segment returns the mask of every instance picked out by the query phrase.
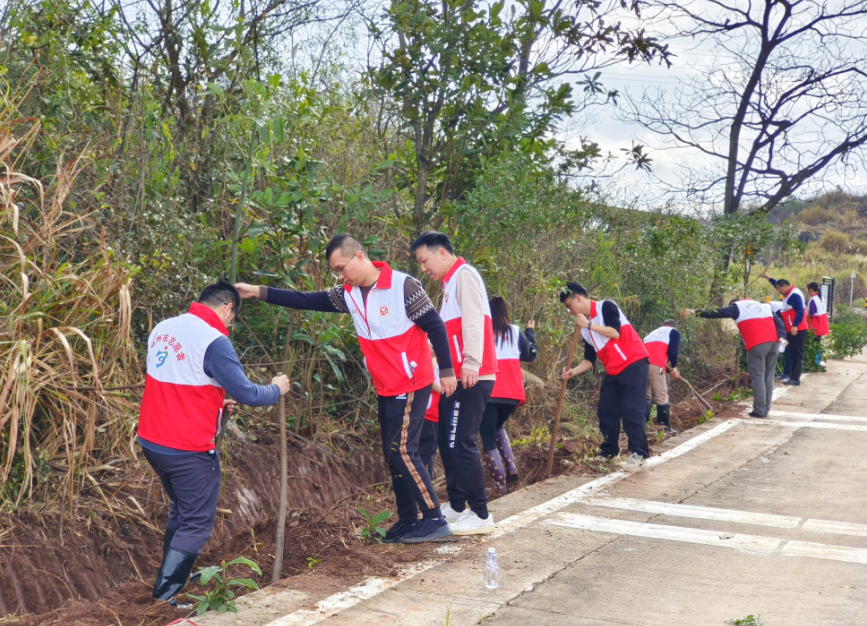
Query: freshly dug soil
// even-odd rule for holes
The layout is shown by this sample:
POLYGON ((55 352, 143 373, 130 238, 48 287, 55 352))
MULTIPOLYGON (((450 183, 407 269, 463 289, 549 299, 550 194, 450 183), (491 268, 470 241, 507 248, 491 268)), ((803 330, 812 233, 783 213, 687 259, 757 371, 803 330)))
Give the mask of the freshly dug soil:
MULTIPOLYGON (((162 535, 168 504, 148 465, 130 470, 122 479, 98 474, 99 486, 83 490, 75 515, 36 509, 0 519, 0 530, 11 529, 0 545, 0 616, 26 616, 13 623, 22 626, 105 626, 112 625, 161 626, 184 615, 163 604, 151 605, 151 591, 162 548, 162 535)), ((385 467, 378 449, 337 455, 299 440, 290 440, 289 517, 286 530, 283 575, 314 584, 321 574, 330 578, 397 575, 398 566, 429 558, 434 546, 369 544, 361 540, 357 531, 365 525, 357 507, 374 513, 394 509, 385 467)), ((261 430, 258 443, 232 441, 224 466, 224 478, 213 535, 196 565, 206 566, 243 555, 258 563, 264 575, 256 580, 263 586, 271 579, 275 548, 274 541, 279 492, 278 465, 279 447, 272 432, 261 430)), ((596 444, 564 427, 555 456, 553 475, 575 472, 593 474, 600 470, 590 460, 596 444)), ((548 444, 514 445, 521 480, 509 486, 513 490, 545 479, 548 444)), ((671 391, 672 423, 677 430, 686 430, 706 420, 705 411, 682 384, 674 383, 671 391)), ((720 381, 718 397, 727 398, 735 388, 749 385, 747 380, 720 381)), ((447 500, 440 467, 435 482, 443 501, 447 500)), ((710 401, 716 414, 723 414, 732 403, 710 401)), ((233 574, 249 577, 249 571, 239 567, 233 574)), ((706 390, 715 383, 703 381, 699 387, 706 390)), ((650 446, 665 438, 662 433, 650 446)), ((492 500, 499 495, 489 490, 492 500)))

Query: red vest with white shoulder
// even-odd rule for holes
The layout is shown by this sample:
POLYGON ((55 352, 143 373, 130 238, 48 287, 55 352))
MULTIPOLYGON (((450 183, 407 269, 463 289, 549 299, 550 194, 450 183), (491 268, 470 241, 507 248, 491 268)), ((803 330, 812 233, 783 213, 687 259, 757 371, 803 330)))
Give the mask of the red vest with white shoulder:
MULTIPOLYGON (((616 375, 623 371, 629 365, 645 358, 649 358, 648 352, 642 340, 618 306, 612 301, 606 301, 616 305, 621 325, 619 339, 610 339, 596 332, 583 328, 582 335, 584 341, 591 344, 594 348, 608 375, 616 375)), ((605 326, 602 311, 602 305, 604 301, 591 301, 591 308, 590 323, 599 327, 605 326)))
POLYGON ((434 382, 434 375, 427 336, 406 314, 404 284, 409 275, 393 270, 386 263, 374 262, 374 266, 381 270, 378 281, 369 291, 365 302, 359 287, 344 285, 344 300, 354 322, 361 349, 365 356, 367 367, 378 396, 394 397, 426 387, 434 382))
MULTIPOLYGON (((427 408, 424 417, 427 420, 433 422, 438 422, 439 417, 438 405, 441 394, 432 389, 427 408)), ((435 378, 435 383, 440 384, 439 368, 438 363, 434 358, 432 360, 435 378)))
POLYGON ((498 372, 491 398, 499 398, 517 400, 523 405, 526 399, 522 372, 520 365, 520 354, 519 341, 521 330, 517 325, 511 325, 511 337, 499 336, 495 338, 498 372))
MULTIPOLYGON (((796 313, 793 308, 789 305, 789 298, 795 294, 800 295, 801 300, 805 307, 807 304, 802 292, 796 287, 792 287, 790 289, 784 298, 782 307, 781 308, 781 315, 785 325, 786 331, 789 332, 792 330, 792 326, 796 313)), ((808 329, 806 310, 801 321, 797 328, 799 331, 808 329)))
POLYGON ((198 303, 193 303, 188 313, 162 321, 152 331, 148 340, 146 381, 140 409, 138 435, 148 442, 179 450, 202 452, 214 449, 213 440, 219 429, 225 394, 218 382, 205 373, 203 364, 206 350, 212 342, 229 333, 213 309, 198 303))
POLYGON ((830 331, 828 318, 827 309, 821 297, 817 293, 817 295, 812 296, 810 302, 814 304, 816 309, 816 314, 811 317, 810 326, 814 331, 817 337, 828 335, 830 331))
POLYGON ((762 343, 774 342, 778 341, 776 326, 774 322, 772 309, 770 305, 747 299, 735 302, 739 313, 736 322, 745 344, 746 349, 749 350, 762 343))
POLYGON ((648 352, 650 364, 664 369, 668 362, 668 350, 670 342, 670 337, 673 327, 663 326, 653 331, 645 337, 643 341, 648 352))
POLYGON ((482 357, 482 363, 479 371, 479 375, 497 374, 498 368, 493 333, 493 327, 489 302, 484 282, 478 271, 473 267, 467 264, 463 258, 459 258, 443 280, 444 289, 443 302, 440 312, 441 317, 445 323, 448 334, 453 365, 456 376, 460 378, 463 361, 464 343, 462 328, 462 311, 457 299, 457 277, 460 272, 468 272, 477 280, 481 290, 484 316, 484 327, 483 346, 479 346, 482 357))

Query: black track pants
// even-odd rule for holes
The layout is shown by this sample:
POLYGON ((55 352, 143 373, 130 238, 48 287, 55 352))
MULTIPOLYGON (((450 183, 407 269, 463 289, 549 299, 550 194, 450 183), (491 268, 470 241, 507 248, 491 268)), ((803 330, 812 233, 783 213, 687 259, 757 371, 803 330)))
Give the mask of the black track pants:
POLYGON ((649 458, 649 449, 645 429, 645 400, 648 382, 648 374, 649 362, 646 358, 629 365, 617 375, 606 375, 601 385, 598 409, 599 427, 604 440, 600 448, 601 454, 608 457, 616 456, 620 451, 618 442, 620 433, 621 421, 628 440, 629 450, 645 458, 649 458))
POLYGON ((808 332, 807 330, 799 330, 797 335, 793 335, 788 332, 786 337, 788 342, 785 352, 785 364, 784 373, 793 379, 799 381, 801 376, 803 365, 803 361, 804 345, 808 332))
POLYGON ((211 534, 214 522, 221 479, 220 463, 217 454, 204 452, 179 455, 166 455, 142 448, 145 457, 158 475, 172 503, 166 529, 176 530, 169 547, 193 555, 198 555, 211 534))
POLYGON ((502 428, 507 420, 517 408, 516 404, 497 403, 490 399, 486 406, 480 428, 480 436, 482 440, 483 450, 487 452, 497 449, 497 431, 502 428))
POLYGON ((477 382, 473 387, 466 389, 459 383, 454 394, 450 397, 442 396, 439 403, 438 444, 444 469, 451 508, 461 511, 466 505, 483 518, 487 515, 487 497, 485 489, 485 476, 476 442, 485 408, 494 387, 494 381, 486 380, 477 382))
POLYGON ((415 392, 393 397, 378 396, 378 414, 381 431, 383 453, 391 474, 399 520, 405 523, 416 523, 420 507, 424 517, 441 517, 439 503, 430 479, 419 452, 418 447, 431 390, 431 385, 415 392))
POLYGON ((436 422, 425 419, 422 426, 418 449, 423 463, 432 477, 433 464, 435 455, 437 450, 437 432, 438 426, 436 422))

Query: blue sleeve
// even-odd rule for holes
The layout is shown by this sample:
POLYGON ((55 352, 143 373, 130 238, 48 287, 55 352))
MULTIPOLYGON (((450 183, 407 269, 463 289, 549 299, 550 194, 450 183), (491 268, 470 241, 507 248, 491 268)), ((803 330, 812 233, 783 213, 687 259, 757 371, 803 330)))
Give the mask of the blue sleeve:
POLYGON ((249 381, 230 341, 227 337, 220 337, 211 343, 207 348, 204 359, 204 371, 208 376, 217 380, 231 398, 242 404, 249 406, 265 406, 275 404, 279 400, 280 394, 279 386, 273 385, 258 385, 249 381))
POLYGON ((784 322, 780 313, 776 312, 773 316, 774 321, 778 340, 785 338, 787 333, 786 334, 785 326, 784 322))
POLYGON ((793 327, 797 327, 803 321, 805 313, 803 298, 797 294, 793 294, 788 301, 789 304, 795 312, 795 316, 792 322, 793 327))
POLYGON ((678 330, 674 329, 670 333, 668 349, 668 359, 672 368, 676 367, 678 358, 681 335, 678 330))
POLYGON ((739 308, 734 304, 714 310, 700 310, 696 312, 697 316, 706 319, 720 319, 727 318, 736 320, 739 315, 739 308))
POLYGON ((815 316, 817 312, 817 307, 815 301, 811 300, 809 304, 808 311, 810 316, 815 316))
POLYGON ((776 287, 777 283, 776 279, 772 278, 768 278, 768 280, 773 287, 776 287))

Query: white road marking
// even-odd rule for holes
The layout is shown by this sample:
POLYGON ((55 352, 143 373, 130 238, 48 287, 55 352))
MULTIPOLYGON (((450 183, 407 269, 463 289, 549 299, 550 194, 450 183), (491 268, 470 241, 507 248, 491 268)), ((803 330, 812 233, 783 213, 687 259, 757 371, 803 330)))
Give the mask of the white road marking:
POLYGON ((750 524, 782 528, 797 528, 800 524, 802 518, 770 514, 758 513, 719 508, 625 498, 592 498, 585 501, 588 505, 649 513, 662 515, 729 522, 750 524))
POLYGON ((782 554, 788 556, 809 557, 863 564, 867 565, 867 549, 841 546, 835 546, 815 543, 796 541, 789 541, 782 550, 782 554))
POLYGON ((783 417, 791 419, 806 420, 830 420, 844 422, 867 422, 867 417, 818 413, 820 414, 771 410, 768 414, 772 417, 783 417))
POLYGON ((803 528, 811 531, 867 537, 867 525, 863 524, 852 523, 813 519, 809 519, 804 523, 803 528))
POLYGON ((791 422, 761 418, 744 418, 739 421, 750 424, 756 424, 784 426, 798 429, 803 428, 810 428, 828 430, 867 432, 867 425, 842 424, 821 422, 791 422))
POLYGON ((744 534, 724 532, 612 519, 566 513, 561 513, 551 519, 547 520, 543 524, 591 531, 700 544, 737 549, 759 555, 769 555, 775 551, 781 542, 781 539, 744 534))

